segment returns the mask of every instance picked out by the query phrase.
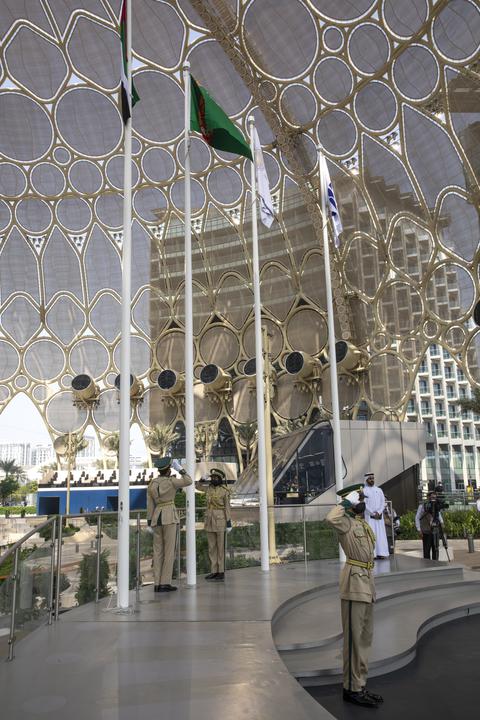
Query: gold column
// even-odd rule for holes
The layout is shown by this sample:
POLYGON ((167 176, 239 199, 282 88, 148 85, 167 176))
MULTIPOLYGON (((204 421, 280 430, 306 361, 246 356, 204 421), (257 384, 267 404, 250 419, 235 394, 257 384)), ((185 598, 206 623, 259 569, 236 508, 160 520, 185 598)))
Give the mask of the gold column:
POLYGON ((72 460, 72 434, 70 431, 68 434, 67 466, 67 485, 66 508, 66 515, 70 514, 70 480, 72 460))
POLYGON ((271 425, 271 397, 272 379, 271 364, 270 337, 267 327, 263 325, 262 329, 263 339, 262 345, 263 349, 265 413, 265 441, 267 494, 268 516, 269 552, 269 560, 270 564, 279 564, 281 561, 277 553, 276 547, 275 524, 274 496, 273 487, 272 454, 271 425))

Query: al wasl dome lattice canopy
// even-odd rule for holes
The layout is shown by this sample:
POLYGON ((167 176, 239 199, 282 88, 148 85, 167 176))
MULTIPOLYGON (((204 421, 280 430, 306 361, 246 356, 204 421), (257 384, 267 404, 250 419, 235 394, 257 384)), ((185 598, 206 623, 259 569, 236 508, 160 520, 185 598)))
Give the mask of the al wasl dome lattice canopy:
MULTIPOLYGON (((330 410, 328 368, 316 382, 302 381, 284 368, 286 354, 299 350, 317 361, 328 344, 316 146, 323 144, 344 228, 338 249, 331 248, 336 335, 361 350, 362 366, 340 370, 340 405, 350 417, 404 417, 418 367, 429 345, 436 342, 452 355, 472 383, 479 384, 478 329, 471 317, 478 297, 480 134, 480 7, 472 0, 134 0, 132 6, 133 80, 140 99, 133 109, 132 372, 141 383, 143 402, 135 405, 132 418, 145 434, 155 423, 174 424, 183 418, 182 394, 165 394, 156 382, 162 370, 182 371, 184 359, 184 108, 182 66, 188 58, 192 73, 247 137, 247 117, 254 114, 278 218, 269 229, 261 225, 259 238, 264 322, 269 328, 276 373, 274 421, 309 420, 320 406, 330 410)), ((25 392, 39 408, 52 437, 93 424, 102 438, 118 428, 119 408, 114 380, 119 371, 122 231, 123 124, 119 107, 120 69, 119 0, 2 0, 0 7, 2 46, 0 86, 0 412, 18 392, 25 392), (89 408, 73 403, 71 380, 80 373, 90 376, 99 388, 98 402, 89 408)), ((255 418, 255 404, 245 363, 254 356, 249 159, 209 148, 198 133, 191 141, 196 421, 234 430, 255 418), (229 390, 213 400, 199 380, 203 367, 214 364, 229 376, 229 390)))

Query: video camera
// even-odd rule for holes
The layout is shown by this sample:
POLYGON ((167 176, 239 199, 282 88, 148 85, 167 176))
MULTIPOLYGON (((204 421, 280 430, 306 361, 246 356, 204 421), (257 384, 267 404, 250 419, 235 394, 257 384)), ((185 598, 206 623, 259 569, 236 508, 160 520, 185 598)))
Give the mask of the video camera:
POLYGON ((424 504, 425 512, 426 514, 430 514, 432 517, 432 526, 434 527, 440 525, 440 512, 448 508, 449 504, 442 499, 438 499, 434 500, 429 500, 424 504))

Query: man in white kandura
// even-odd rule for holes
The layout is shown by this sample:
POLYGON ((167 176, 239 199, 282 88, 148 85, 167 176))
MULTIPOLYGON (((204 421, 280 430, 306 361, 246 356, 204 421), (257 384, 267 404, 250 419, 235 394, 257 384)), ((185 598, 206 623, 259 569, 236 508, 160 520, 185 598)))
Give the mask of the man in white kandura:
POLYGON ((389 549, 384 520, 385 499, 384 494, 381 488, 375 486, 374 473, 365 473, 365 480, 364 493, 366 506, 365 515, 365 519, 374 532, 376 540, 375 553, 375 558, 389 558, 389 549))

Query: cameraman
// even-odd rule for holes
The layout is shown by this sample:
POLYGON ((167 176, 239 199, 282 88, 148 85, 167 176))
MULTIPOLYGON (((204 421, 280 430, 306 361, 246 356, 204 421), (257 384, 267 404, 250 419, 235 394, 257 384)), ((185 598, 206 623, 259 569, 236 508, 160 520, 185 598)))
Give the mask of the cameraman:
POLYGON ((417 531, 419 532, 423 543, 423 557, 427 559, 439 560, 439 543, 440 535, 443 535, 443 518, 441 513, 441 509, 445 504, 438 499, 436 491, 429 491, 426 502, 420 504, 417 510, 415 521, 417 531))

